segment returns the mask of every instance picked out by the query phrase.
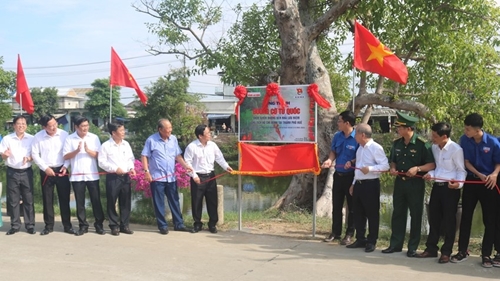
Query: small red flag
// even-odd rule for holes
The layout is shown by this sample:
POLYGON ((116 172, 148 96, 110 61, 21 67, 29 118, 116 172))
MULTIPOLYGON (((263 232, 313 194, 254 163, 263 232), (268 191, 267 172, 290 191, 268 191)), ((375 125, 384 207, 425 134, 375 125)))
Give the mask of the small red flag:
POLYGON ((27 84, 23 69, 20 58, 20 56, 18 53, 17 74, 17 86, 16 90, 17 90, 15 99, 28 114, 32 114, 34 111, 34 105, 30 92, 29 88, 27 84))
POLYGON ((136 81, 123 62, 112 47, 111 50, 111 66, 110 85, 115 86, 122 86, 131 88, 135 89, 138 96, 143 104, 146 106, 147 101, 147 97, 140 89, 136 81))
POLYGON ((386 47, 367 29, 356 21, 355 26, 354 55, 354 67, 364 71, 367 71, 379 74, 385 77, 402 84, 407 84, 408 72, 406 67, 400 59, 386 47))

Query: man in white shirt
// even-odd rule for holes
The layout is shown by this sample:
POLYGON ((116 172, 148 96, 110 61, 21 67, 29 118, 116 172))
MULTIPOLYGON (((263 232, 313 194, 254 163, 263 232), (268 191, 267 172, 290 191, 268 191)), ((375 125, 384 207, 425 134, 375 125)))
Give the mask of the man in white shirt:
POLYGON ((186 148, 184 156, 187 166, 191 166, 193 170, 191 181, 191 191, 192 213, 194 224, 193 233, 201 231, 203 224, 201 221, 203 200, 205 198, 207 210, 209 217, 208 227, 211 233, 217 233, 216 225, 218 221, 217 204, 218 206, 217 185, 214 170, 214 162, 216 162, 225 170, 229 172, 233 171, 224 158, 216 143, 210 140, 211 136, 209 127, 205 125, 198 125, 195 129, 196 140, 190 143, 186 148))
POLYGON ((389 166, 388 159, 381 145, 373 141, 372 137, 372 128, 367 124, 359 124, 356 128, 355 139, 360 145, 356 153, 356 168, 353 183, 350 188, 350 192, 353 197, 354 213, 354 223, 356 231, 356 242, 346 246, 348 248, 365 248, 365 252, 373 252, 375 249, 379 231, 379 222, 380 216, 379 212, 380 206, 380 182, 379 177, 382 172, 389 170, 389 166), (365 238, 367 220, 368 221, 369 233, 365 238))
POLYGON ((95 219, 94 225, 96 233, 103 235, 105 232, 103 228, 104 214, 102 208, 100 197, 99 181, 99 177, 96 158, 101 145, 98 137, 94 134, 89 132, 89 120, 85 117, 76 117, 74 121, 75 132, 67 137, 63 149, 64 160, 70 160, 71 170, 71 175, 70 180, 72 184, 74 191, 77 208, 77 217, 79 221, 79 230, 74 233, 78 236, 88 232, 89 225, 86 219, 85 204, 85 187, 88 189, 95 219))
POLYGON ((460 190, 463 186, 463 181, 466 179, 467 173, 465 169, 464 156, 462 147, 450 139, 451 129, 451 125, 443 122, 432 125, 432 151, 436 164, 436 168, 422 177, 427 180, 434 180, 433 186, 430 198, 429 207, 430 216, 429 220, 430 230, 426 244, 426 250, 416 256, 422 258, 437 257, 439 248, 437 244, 439 240, 442 225, 444 229, 444 242, 441 248, 441 256, 438 261, 440 263, 449 263, 456 232, 456 215, 458 202, 460 198, 460 190))
POLYGON ((33 198, 33 172, 31 166, 31 148, 33 136, 25 132, 27 127, 26 118, 21 115, 14 117, 13 123, 15 132, 8 135, 3 138, 0 144, 0 152, 7 166, 7 187, 8 201, 11 211, 11 229, 6 232, 7 236, 19 232, 21 226, 20 213, 20 203, 21 197, 23 202, 24 221, 28 234, 35 234, 36 232, 34 228, 35 222, 33 198))
POLYGON ((42 230, 41 235, 46 235, 54 231, 54 185, 56 186, 62 222, 64 228, 64 232, 71 234, 75 234, 71 224, 70 197, 71 186, 67 172, 69 165, 69 161, 63 159, 63 146, 68 135, 67 132, 58 128, 58 124, 54 116, 48 114, 40 117, 40 124, 44 128, 35 135, 32 145, 32 156, 34 161, 38 166, 40 170, 40 179, 42 184, 43 214, 45 224, 45 228, 42 230))
POLYGON ((135 177, 134 162, 135 159, 131 148, 128 142, 124 140, 125 136, 125 129, 123 124, 117 123, 108 123, 108 131, 111 135, 110 139, 102 144, 98 154, 98 165, 109 174, 106 175, 106 186, 107 208, 110 229, 113 236, 118 236, 121 232, 127 234, 133 234, 129 227, 129 223, 131 208, 131 182, 129 174, 135 177), (120 215, 119 217, 116 208, 117 199, 119 203, 120 215))

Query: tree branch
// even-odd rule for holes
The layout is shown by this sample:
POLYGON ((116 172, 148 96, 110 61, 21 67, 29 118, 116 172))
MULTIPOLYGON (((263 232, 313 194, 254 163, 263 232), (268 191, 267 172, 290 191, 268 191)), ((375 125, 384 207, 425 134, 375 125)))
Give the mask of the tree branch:
POLYGON ((340 0, 335 3, 331 8, 315 21, 312 25, 308 27, 308 40, 311 41, 315 40, 316 38, 336 20, 342 15, 350 8, 359 3, 361 0, 340 0))
POLYGON ((428 107, 421 103, 409 100, 395 100, 390 97, 385 95, 370 94, 359 96, 356 100, 355 111, 359 110, 365 106, 371 104, 375 105, 379 105, 395 109, 410 111, 414 112, 418 115, 422 117, 426 115, 429 111, 428 107))

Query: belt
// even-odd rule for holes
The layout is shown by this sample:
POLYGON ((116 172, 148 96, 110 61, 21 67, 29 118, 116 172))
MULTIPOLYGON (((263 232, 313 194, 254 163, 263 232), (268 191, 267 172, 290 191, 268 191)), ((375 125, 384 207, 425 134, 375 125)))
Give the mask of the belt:
POLYGON ((342 177, 345 176, 352 176, 354 175, 354 171, 350 172, 344 172, 346 173, 339 172, 335 172, 336 175, 337 173, 337 175, 342 177))
POLYGON ((24 169, 17 169, 10 167, 7 168, 10 169, 16 172, 24 172, 28 171, 32 169, 31 167, 24 169))
POLYGON ((417 177, 411 177, 398 175, 398 178, 399 176, 402 180, 406 181, 405 180, 422 179, 423 178, 417 177))
POLYGON ((195 173, 200 177, 209 177, 214 175, 214 172, 209 172, 211 173, 195 173))
POLYGON ((379 181, 379 178, 373 178, 375 179, 370 179, 356 180, 356 183, 361 184, 369 182, 374 182, 379 181))
POLYGON ((448 182, 434 182, 434 185, 439 186, 448 186, 448 182))

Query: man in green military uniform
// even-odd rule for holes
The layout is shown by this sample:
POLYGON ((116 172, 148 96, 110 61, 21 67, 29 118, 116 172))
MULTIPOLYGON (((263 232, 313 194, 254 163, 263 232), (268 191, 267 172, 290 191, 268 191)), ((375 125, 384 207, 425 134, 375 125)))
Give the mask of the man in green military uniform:
POLYGON ((390 155, 390 174, 396 176, 394 185, 393 200, 393 210, 391 226, 392 233, 390 241, 390 246, 381 252, 387 254, 402 251, 406 230, 408 208, 411 216, 410 232, 410 237, 408 243, 407 257, 415 257, 417 248, 421 237, 421 227, 423 208, 423 204, 425 189, 425 183, 421 176, 427 172, 435 168, 434 158, 431 149, 431 144, 415 133, 415 123, 420 119, 398 112, 397 113, 398 118, 395 124, 400 137, 394 141, 390 155))

